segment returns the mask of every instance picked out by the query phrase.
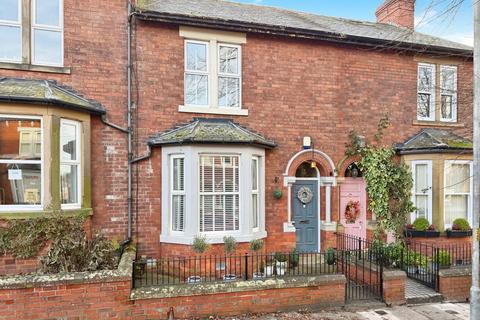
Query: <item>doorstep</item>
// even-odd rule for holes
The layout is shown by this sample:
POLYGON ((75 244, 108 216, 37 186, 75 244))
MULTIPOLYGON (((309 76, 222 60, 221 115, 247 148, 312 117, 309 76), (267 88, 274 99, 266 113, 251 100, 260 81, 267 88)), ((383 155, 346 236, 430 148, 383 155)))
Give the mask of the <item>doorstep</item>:
POLYGON ((418 282, 407 277, 406 282, 405 294, 406 296, 406 301, 408 305, 418 304, 431 303, 441 302, 445 299, 441 294, 430 288, 421 284, 418 282))

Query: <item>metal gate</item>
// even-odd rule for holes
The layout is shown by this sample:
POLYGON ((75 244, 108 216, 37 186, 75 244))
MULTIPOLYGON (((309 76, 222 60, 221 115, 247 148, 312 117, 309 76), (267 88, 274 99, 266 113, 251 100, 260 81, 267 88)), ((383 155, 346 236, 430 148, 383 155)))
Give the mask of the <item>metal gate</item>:
POLYGON ((435 290, 438 290, 439 274, 439 264, 435 262, 435 257, 439 257, 440 249, 437 247, 430 244, 410 242, 408 244, 408 249, 402 252, 401 263, 401 269, 405 271, 408 277, 422 284, 435 290))
POLYGON ((337 234, 337 240, 338 270, 344 274, 347 280, 346 289, 346 301, 365 300, 383 300, 383 251, 376 251, 371 243, 361 238, 343 234, 337 234))

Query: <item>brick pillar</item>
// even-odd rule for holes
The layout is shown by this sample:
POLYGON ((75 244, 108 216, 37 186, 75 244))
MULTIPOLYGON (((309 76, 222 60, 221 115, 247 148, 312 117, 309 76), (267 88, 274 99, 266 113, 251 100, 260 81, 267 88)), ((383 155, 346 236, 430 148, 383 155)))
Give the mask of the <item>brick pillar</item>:
POLYGON ((383 296, 384 302, 388 305, 401 305, 406 304, 405 292, 406 280, 406 272, 399 270, 384 270, 383 275, 383 296))

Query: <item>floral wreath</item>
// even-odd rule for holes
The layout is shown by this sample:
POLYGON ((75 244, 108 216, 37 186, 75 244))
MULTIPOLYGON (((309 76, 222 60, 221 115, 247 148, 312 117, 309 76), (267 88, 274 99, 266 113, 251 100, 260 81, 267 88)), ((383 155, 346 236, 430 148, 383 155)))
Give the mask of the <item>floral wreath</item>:
POLYGON ((356 221, 360 214, 361 209, 360 208, 360 203, 361 202, 357 201, 350 200, 347 204, 344 215, 347 223, 353 223, 356 221))

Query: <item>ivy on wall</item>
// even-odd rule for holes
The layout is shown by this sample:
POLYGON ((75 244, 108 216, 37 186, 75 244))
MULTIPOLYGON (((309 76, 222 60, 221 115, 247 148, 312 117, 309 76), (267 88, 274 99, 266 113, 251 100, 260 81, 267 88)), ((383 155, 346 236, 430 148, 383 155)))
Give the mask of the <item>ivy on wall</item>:
POLYGON ((118 262, 117 249, 112 241, 99 234, 95 235, 92 239, 88 239, 84 229, 85 217, 80 216, 74 217, 68 217, 59 212, 33 219, 10 221, 7 226, 0 227, 0 254, 10 254, 14 257, 24 259, 38 256, 41 250, 49 245, 48 253, 40 258, 41 272, 48 273, 86 271, 91 271, 115 268, 118 262))
POLYGON ((377 221, 377 227, 374 234, 377 240, 383 231, 393 232, 397 239, 403 239, 403 230, 409 215, 415 209, 411 199, 411 192, 413 185, 412 175, 409 168, 404 164, 399 162, 395 157, 395 151, 392 147, 384 146, 382 142, 384 130, 389 126, 388 116, 383 116, 379 122, 376 134, 372 143, 364 143, 363 139, 354 131, 350 132, 349 137, 350 141, 346 148, 346 156, 360 155, 361 159, 358 165, 361 169, 366 183, 366 189, 369 199, 368 207, 375 216, 377 221))

